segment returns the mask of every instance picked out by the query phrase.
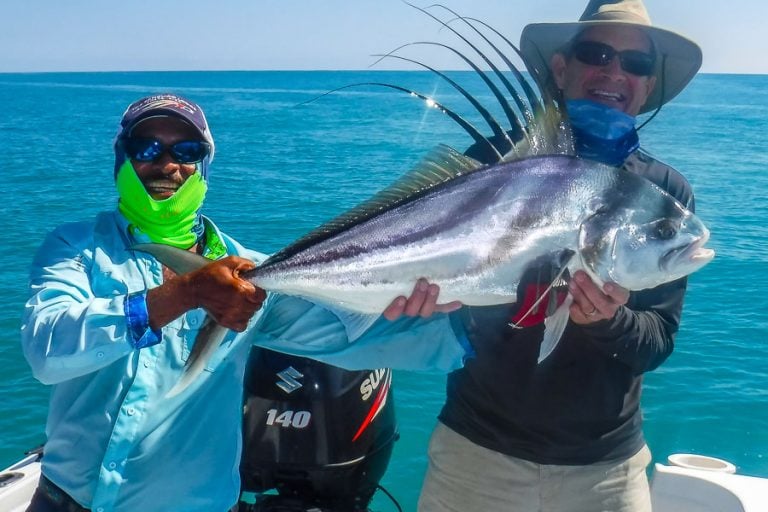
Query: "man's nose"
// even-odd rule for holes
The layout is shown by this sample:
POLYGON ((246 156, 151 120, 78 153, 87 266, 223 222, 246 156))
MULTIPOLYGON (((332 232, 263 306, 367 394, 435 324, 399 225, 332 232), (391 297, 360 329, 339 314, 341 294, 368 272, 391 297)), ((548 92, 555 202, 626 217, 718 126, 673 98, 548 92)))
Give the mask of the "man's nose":
POLYGON ((623 77, 625 73, 621 66, 620 57, 617 55, 601 68, 601 71, 605 74, 612 77, 623 77))
POLYGON ((162 173, 168 175, 172 174, 176 172, 180 169, 180 164, 173 159, 170 155, 168 151, 164 151, 153 163, 160 169, 162 173))

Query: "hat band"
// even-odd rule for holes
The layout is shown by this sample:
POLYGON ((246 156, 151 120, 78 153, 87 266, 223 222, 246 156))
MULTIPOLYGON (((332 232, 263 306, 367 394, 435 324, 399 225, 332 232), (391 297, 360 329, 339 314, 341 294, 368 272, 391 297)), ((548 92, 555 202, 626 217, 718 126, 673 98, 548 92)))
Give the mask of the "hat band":
POLYGON ((624 11, 603 11, 595 14, 588 18, 583 18, 579 21, 586 22, 594 21, 603 22, 614 22, 640 25, 645 26, 651 26, 650 20, 644 16, 638 15, 624 11))

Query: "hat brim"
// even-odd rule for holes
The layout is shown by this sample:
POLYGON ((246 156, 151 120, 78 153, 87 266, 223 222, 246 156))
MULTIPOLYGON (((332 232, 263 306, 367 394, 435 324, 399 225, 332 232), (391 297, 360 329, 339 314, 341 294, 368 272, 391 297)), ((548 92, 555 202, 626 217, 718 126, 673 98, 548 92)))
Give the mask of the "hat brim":
POLYGON ((639 113, 649 112, 668 102, 680 93, 700 69, 702 62, 702 53, 700 47, 694 42, 676 33, 661 28, 631 23, 612 21, 586 21, 567 23, 539 23, 526 25, 521 35, 520 49, 525 63, 533 77, 537 79, 542 86, 549 86, 550 76, 550 62, 553 55, 560 50, 580 32, 591 26, 615 25, 638 28, 644 31, 651 38, 657 53, 657 61, 655 73, 657 80, 654 89, 639 113))

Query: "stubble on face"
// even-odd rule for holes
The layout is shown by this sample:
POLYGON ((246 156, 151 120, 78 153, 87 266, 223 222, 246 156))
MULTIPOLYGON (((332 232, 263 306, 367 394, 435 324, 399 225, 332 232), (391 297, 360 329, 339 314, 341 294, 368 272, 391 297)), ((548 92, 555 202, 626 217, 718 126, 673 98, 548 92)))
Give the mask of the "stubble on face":
MULTIPOLYGON (((156 200, 169 199, 196 170, 196 164, 180 164, 174 160, 165 152, 158 160, 150 162, 143 162, 132 160, 135 171, 150 196, 156 200)), ((185 140, 199 140, 200 136, 192 126, 182 120, 172 117, 159 117, 140 122, 132 131, 131 136, 156 139, 167 146, 185 140)))

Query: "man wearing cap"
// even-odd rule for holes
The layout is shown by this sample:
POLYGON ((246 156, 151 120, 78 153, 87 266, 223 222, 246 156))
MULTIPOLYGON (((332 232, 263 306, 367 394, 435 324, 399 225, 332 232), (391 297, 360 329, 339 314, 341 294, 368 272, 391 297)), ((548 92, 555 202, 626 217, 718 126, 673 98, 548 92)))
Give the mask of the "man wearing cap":
MULTIPOLYGON (((446 401, 429 445, 429 466, 419 502, 419 511, 542 511, 546 512, 651 511, 650 496, 646 472, 651 456, 643 437, 640 404, 642 374, 659 366, 672 352, 674 336, 679 326, 686 278, 653 289, 630 293, 610 282, 600 289, 581 271, 572 276, 568 287, 573 296, 569 325, 555 350, 542 363, 537 362, 548 302, 563 299, 566 291, 545 296, 536 315, 522 316, 523 304, 532 304, 557 276, 557 269, 545 268, 534 270, 520 286, 517 304, 482 308, 464 308, 452 315, 460 318, 477 355, 448 377, 446 401)), ((590 1, 578 23, 530 24, 523 30, 520 47, 529 69, 543 87, 557 87, 565 99, 578 154, 648 178, 693 210, 691 187, 677 171, 640 149, 634 116, 657 109, 681 92, 702 64, 698 45, 672 32, 652 26, 641 0, 590 1)), ((484 155, 473 146, 467 153, 482 160, 484 155)))
MULTIPOLYGON (((214 142, 201 107, 172 93, 146 97, 130 105, 122 118, 115 144, 115 181, 119 199, 116 210, 99 213, 93 221, 63 224, 48 235, 35 257, 30 274, 30 297, 25 307, 22 329, 22 348, 36 378, 52 386, 41 481, 28 510, 35 512, 70 511, 226 511, 236 504, 240 492, 238 467, 241 443, 242 378, 252 335, 258 337, 260 346, 318 357, 328 354, 350 367, 367 360, 353 348, 389 342, 406 346, 387 351, 368 367, 397 366, 402 354, 439 369, 459 366, 465 350, 457 345, 420 343, 441 336, 449 322, 445 315, 379 322, 354 343, 349 343, 343 321, 333 313, 301 299, 268 295, 238 275, 266 257, 243 247, 200 214, 207 188, 209 167, 214 155, 214 142), (204 372, 187 388, 173 397, 168 394, 178 380, 207 315, 230 330, 208 362, 204 372), (178 277, 151 256, 131 249, 136 243, 165 244, 195 252, 212 261, 202 268, 178 277)), ((405 316, 426 316, 455 307, 436 306, 438 288, 421 280, 410 298, 399 298, 383 313, 389 319, 405 316)))

